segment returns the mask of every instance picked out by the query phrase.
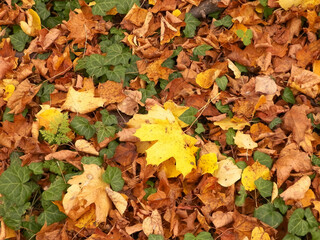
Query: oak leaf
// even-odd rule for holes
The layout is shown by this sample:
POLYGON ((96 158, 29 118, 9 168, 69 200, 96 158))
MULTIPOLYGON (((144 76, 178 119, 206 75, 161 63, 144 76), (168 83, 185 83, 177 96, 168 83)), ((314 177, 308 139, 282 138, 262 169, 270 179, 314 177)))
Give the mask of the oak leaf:
POLYGON ((303 176, 303 177, 298 180, 298 181, 288 188, 282 193, 280 195, 283 199, 285 201, 290 200, 288 199, 297 200, 303 199, 311 184, 311 180, 309 176, 303 176))
POLYGON ((247 191, 251 191, 255 189, 256 189, 255 183, 254 182, 261 177, 262 178, 265 180, 270 180, 271 176, 270 177, 270 172, 269 168, 264 165, 260 164, 257 160, 253 165, 249 166, 248 166, 243 170, 242 175, 241 181, 243 185, 247 191))
POLYGON ((93 111, 99 107, 103 106, 106 100, 102 98, 96 97, 94 97, 94 89, 92 89, 85 91, 81 92, 77 91, 72 87, 70 87, 68 91, 67 97, 65 102, 64 103, 61 107, 62 110, 70 110, 70 111, 82 114, 88 113, 93 111))
POLYGON ((182 173, 185 176, 195 168, 196 164, 194 155, 198 148, 193 145, 198 141, 196 139, 184 133, 170 110, 166 110, 156 104, 151 109, 148 114, 144 115, 137 114, 128 122, 128 126, 133 126, 134 124, 138 128, 134 136, 138 137, 141 141, 155 141, 155 143, 145 151, 148 154, 146 159, 148 164, 158 165, 171 157, 175 158, 176 162, 176 169, 182 173))
POLYGON ((92 164, 84 164, 83 166, 84 170, 83 174, 72 177, 67 183, 71 185, 68 189, 66 194, 63 199, 63 206, 67 215, 72 219, 76 220, 86 212, 87 212, 90 205, 94 203, 96 210, 95 212, 96 216, 96 220, 98 223, 105 222, 112 205, 110 200, 105 189, 110 186, 102 180, 102 174, 104 173, 104 169, 100 168, 98 165, 92 164))

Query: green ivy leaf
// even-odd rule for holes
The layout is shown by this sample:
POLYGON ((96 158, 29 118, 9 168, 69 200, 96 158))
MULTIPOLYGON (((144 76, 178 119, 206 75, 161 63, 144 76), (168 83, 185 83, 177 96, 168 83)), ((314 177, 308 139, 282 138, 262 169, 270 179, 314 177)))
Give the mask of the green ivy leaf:
POLYGON ((230 117, 233 115, 231 111, 229 106, 227 105, 223 105, 220 99, 219 101, 215 103, 215 105, 218 111, 220 111, 222 113, 227 113, 229 116, 230 117))
POLYGON ((186 13, 184 22, 185 20, 186 25, 185 29, 183 31, 184 35, 188 38, 191 38, 195 36, 195 32, 198 25, 199 26, 201 22, 197 19, 198 18, 193 17, 191 13, 186 13))
POLYGON ((95 164, 99 166, 102 166, 103 162, 103 159, 100 157, 88 156, 84 156, 83 158, 82 156, 81 163, 84 164, 95 164))
POLYGON ((121 65, 118 65, 114 67, 113 70, 107 70, 106 73, 108 80, 114 81, 115 82, 119 82, 119 83, 123 81, 125 78, 126 69, 125 67, 121 65))
POLYGON ((91 54, 86 60, 86 66, 85 66, 87 73, 91 76, 100 77, 106 74, 107 70, 108 70, 106 66, 107 65, 106 61, 106 57, 102 55, 98 54, 91 54))
POLYGON ((0 193, 14 203, 20 206, 24 204, 30 197, 32 193, 32 189, 29 184, 26 183, 30 180, 31 171, 30 171, 27 166, 22 167, 18 164, 11 164, 7 170, 1 174, 0 179, 0 193))
POLYGON ((142 97, 141 102, 145 103, 146 99, 151 97, 152 96, 157 94, 156 89, 155 91, 155 86, 154 82, 150 82, 145 89, 140 89, 138 90, 142 93, 142 97))
POLYGON ((278 212, 277 212, 275 208, 271 203, 267 203, 254 210, 254 217, 258 218, 258 219, 274 228, 276 228, 281 224, 283 220, 283 216, 278 212))
POLYGON ((118 124, 118 120, 117 120, 116 116, 112 115, 110 115, 108 111, 104 109, 105 110, 101 110, 100 113, 102 116, 102 121, 105 125, 109 126, 118 124))
POLYGON ((193 234, 189 233, 186 233, 184 236, 184 240, 196 240, 196 238, 193 234))
POLYGON ((295 210, 291 216, 288 223, 288 231, 293 234, 300 236, 305 236, 309 231, 309 225, 307 221, 305 220, 304 219, 305 213, 304 209, 300 208, 299 208, 295 210))
POLYGON ((4 208, 3 211, 1 209, 0 213, 1 212, 3 212, 2 216, 5 224, 10 228, 14 230, 18 230, 21 228, 22 222, 22 215, 24 215, 26 211, 30 206, 30 203, 28 202, 20 206, 12 205, 12 201, 10 200, 5 199, 4 202, 3 206, 0 206, 4 208), (10 201, 10 203, 7 202, 10 201))
POLYGON ((241 184, 240 189, 238 193, 239 195, 236 196, 235 201, 235 205, 239 207, 244 205, 246 197, 247 197, 247 194, 245 189, 243 185, 242 186, 241 184))
POLYGON ((213 238, 209 232, 201 232, 196 236, 196 240, 213 240, 213 238))
POLYGON ((164 237, 161 235, 155 234, 151 234, 148 236, 148 240, 164 240, 164 237))
POLYGON ((310 209, 311 208, 306 208, 305 211, 305 217, 308 223, 310 228, 317 228, 319 225, 318 221, 316 219, 312 213, 310 209))
POLYGON ((123 51, 123 45, 119 44, 115 43, 117 44, 113 44, 108 47, 107 48, 106 64, 109 65, 113 65, 113 66, 121 64, 127 64, 131 57, 131 53, 127 51, 123 51))
POLYGON ((49 84, 48 82, 44 82, 41 86, 40 90, 38 91, 37 96, 40 97, 40 101, 43 103, 44 102, 50 101, 50 94, 54 91, 55 87, 54 84, 49 84))
POLYGON ((313 154, 311 158, 312 163, 317 166, 320 166, 320 158, 313 154))
POLYGON ((105 148, 103 149, 99 152, 99 156, 103 158, 104 156, 105 154, 109 160, 111 158, 115 155, 114 154, 116 149, 119 144, 120 143, 115 142, 117 141, 113 141, 108 144, 108 148, 105 148))
POLYGON ((247 166, 246 162, 242 161, 238 161, 237 163, 236 161, 236 166, 241 169, 244 170, 247 166))
POLYGON ((196 127, 195 131, 197 134, 201 134, 201 133, 205 132, 205 129, 202 123, 197 123, 197 127, 196 127))
POLYGON ((24 230, 23 229, 23 234, 25 238, 30 240, 34 238, 37 232, 39 232, 42 227, 42 226, 35 221, 35 216, 30 216, 28 221, 24 221, 22 222, 22 226, 24 230))
POLYGON ((264 180, 264 179, 260 177, 259 179, 258 179, 254 182, 261 196, 265 198, 268 197, 270 197, 272 194, 273 184, 272 182, 268 180, 264 180))
POLYGON ((106 12, 112 9, 112 8, 116 6, 117 1, 115 0, 95 0, 96 4, 92 7, 92 13, 95 15, 106 16, 106 12))
POLYGON ((285 204, 285 201, 281 198, 279 197, 275 199, 273 203, 275 207, 279 209, 280 212, 284 215, 287 211, 289 207, 285 204))
POLYGON ((46 201, 42 199, 41 202, 44 209, 44 211, 40 214, 38 218, 38 223, 44 226, 45 222, 48 226, 56 222, 60 222, 61 221, 67 217, 66 215, 59 211, 58 207, 55 205, 50 201, 46 201))
POLYGON ((112 137, 114 136, 116 132, 116 128, 112 126, 108 126, 104 125, 101 121, 97 121, 94 126, 96 128, 98 144, 99 143, 106 139, 104 138, 112 137))
POLYGON ((80 135, 84 136, 87 140, 91 138, 95 133, 96 131, 94 126, 90 124, 88 120, 85 118, 79 116, 75 116, 71 122, 70 125, 75 132, 80 135))
POLYGON ((37 13, 41 19, 43 21, 47 19, 50 15, 50 11, 47 10, 46 5, 45 3, 40 0, 36 0, 35 3, 35 8, 37 13))
POLYGON ((274 118, 269 124, 269 128, 272 129, 276 126, 282 123, 282 120, 278 117, 274 118))
POLYGON ((283 100, 289 103, 294 104, 296 103, 294 102, 296 102, 293 94, 290 88, 288 87, 286 87, 283 92, 282 97, 283 100))
POLYGON ((121 0, 123 1, 118 1, 117 7, 117 11, 121 14, 127 14, 134 4, 137 4, 135 5, 140 6, 140 4, 139 0, 121 0))
POLYGON ((57 176, 55 180, 50 186, 47 190, 42 193, 42 198, 45 200, 50 201, 54 201, 58 200, 58 201, 62 200, 62 197, 63 191, 67 189, 68 185, 68 184, 65 183, 63 178, 59 176, 57 176))
POLYGON ((106 170, 102 176, 102 178, 105 182, 110 184, 112 189, 115 191, 119 191, 123 188, 124 184, 124 180, 123 180, 121 171, 120 169, 116 167, 112 167, 108 165, 107 169, 106 170))
POLYGON ((198 56, 205 56, 206 52, 207 51, 213 48, 212 47, 212 46, 205 44, 198 46, 193 49, 193 55, 198 56))
POLYGON ((268 0, 259 0, 260 4, 264 7, 266 7, 268 2, 268 0))
POLYGON ((13 27, 13 34, 9 36, 11 43, 14 49, 20 52, 24 50, 26 43, 30 41, 32 39, 28 35, 24 33, 20 27, 16 25, 16 26, 13 27))
POLYGON ((286 235, 282 240, 300 240, 302 239, 292 234, 289 233, 287 234, 286 235))
POLYGON ((215 80, 219 88, 223 91, 225 91, 227 87, 228 81, 227 77, 225 76, 223 76, 219 78, 215 78, 217 79, 215 80))
POLYGON ((229 145, 234 145, 234 138, 236 134, 236 132, 233 128, 229 128, 227 132, 226 133, 226 143, 229 145))
POLYGON ((253 156, 254 160, 259 162, 261 164, 266 166, 270 169, 271 169, 273 162, 272 158, 269 155, 259 151, 255 151, 253 156))
POLYGON ((237 62, 234 62, 234 63, 241 73, 244 73, 242 72, 247 73, 248 72, 247 68, 243 65, 237 62))
POLYGON ((188 109, 179 116, 179 119, 185 123, 190 125, 191 124, 196 120, 195 114, 196 115, 198 111, 199 110, 193 107, 189 107, 189 109, 188 109))
POLYGON ((223 26, 227 28, 231 27, 233 23, 232 21, 232 17, 228 15, 225 16, 221 19, 214 22, 214 24, 216 27, 223 26))
POLYGON ((33 174, 37 175, 42 174, 44 173, 43 168, 43 163, 41 162, 33 162, 29 164, 28 167, 33 173, 33 174))

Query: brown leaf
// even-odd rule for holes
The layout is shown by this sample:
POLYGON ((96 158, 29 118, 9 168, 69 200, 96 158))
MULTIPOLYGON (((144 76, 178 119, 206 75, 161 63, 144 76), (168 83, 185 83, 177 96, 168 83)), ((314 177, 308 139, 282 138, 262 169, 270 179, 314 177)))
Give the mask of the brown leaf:
POLYGON ((223 227, 227 225, 233 222, 233 212, 225 212, 227 213, 220 211, 216 211, 218 212, 214 212, 210 218, 216 229, 217 228, 223 227))
POLYGON ((282 197, 284 201, 286 201, 290 199, 293 200, 298 200, 303 199, 311 184, 311 181, 309 176, 303 176, 303 177, 298 180, 298 181, 288 188, 282 193, 281 192, 280 197, 282 197))
POLYGON ((97 151, 96 150, 92 144, 87 141, 83 139, 80 139, 75 142, 75 146, 77 150, 83 152, 97 156, 99 156, 99 152, 97 151))
POLYGON ((122 215, 123 215, 126 209, 128 204, 126 199, 119 193, 115 191, 114 191, 109 187, 107 186, 105 190, 106 190, 108 196, 111 200, 112 202, 120 213, 122 215))
POLYGON ((107 105, 113 103, 119 103, 123 101, 126 97, 126 96, 123 92, 122 83, 118 83, 113 81, 106 81, 105 83, 99 84, 98 89, 98 93, 101 98, 105 99, 105 105, 107 105))
POLYGON ((148 236, 151 234, 155 234, 162 235, 164 234, 164 231, 162 225, 162 221, 161 216, 157 210, 153 210, 155 211, 152 211, 151 216, 144 219, 142 225, 142 229, 144 233, 148 236))
POLYGON ((304 172, 311 171, 312 170, 312 166, 310 158, 307 153, 300 151, 298 147, 295 143, 291 143, 281 150, 280 155, 279 153, 279 158, 273 166, 272 171, 276 171, 277 173, 277 184, 279 188, 290 175, 291 171, 293 170, 298 173, 302 173, 304 172))
POLYGON ((37 86, 33 84, 30 83, 29 80, 25 80, 19 84, 8 101, 8 106, 11 110, 10 113, 18 114, 22 112, 25 109, 26 105, 30 103, 39 90, 41 86, 37 86))

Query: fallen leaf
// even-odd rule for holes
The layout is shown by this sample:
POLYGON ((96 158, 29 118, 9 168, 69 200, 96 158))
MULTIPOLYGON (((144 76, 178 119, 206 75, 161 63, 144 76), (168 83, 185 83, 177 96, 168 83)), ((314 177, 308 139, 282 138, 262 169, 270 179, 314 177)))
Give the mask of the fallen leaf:
POLYGON ((27 22, 23 21, 20 21, 20 24, 21 28, 27 35, 32 36, 36 36, 38 35, 40 30, 41 30, 41 21, 39 15, 33 9, 29 9, 25 12, 27 16, 27 22))
POLYGON ((272 202, 277 198, 279 193, 278 190, 277 184, 274 182, 273 181, 273 186, 271 198, 271 202, 272 202))
POLYGON ((168 159, 174 157, 176 161, 176 169, 182 173, 185 176, 192 171, 192 169, 196 167, 195 159, 194 155, 198 148, 193 145, 198 141, 196 139, 188 135, 184 134, 181 128, 171 111, 162 109, 164 108, 156 105, 151 108, 148 114, 141 116, 137 114, 128 122, 128 126, 134 124, 139 126, 141 123, 141 127, 137 129, 134 135, 140 139, 140 141, 156 141, 151 147, 146 150, 148 164, 158 165, 168 159), (148 123, 144 123, 143 119, 147 119, 148 123))
POLYGON ((152 212, 150 217, 147 217, 143 220, 142 227, 143 232, 148 236, 151 234, 163 235, 164 233, 164 231, 162 225, 162 221, 161 216, 157 210, 152 211, 152 212))
POLYGON ((160 164, 160 171, 165 171, 167 179, 168 178, 174 178, 180 175, 182 173, 176 169, 175 160, 174 158, 171 158, 167 160, 160 164))
POLYGON ((61 107, 62 110, 70 110, 70 111, 82 114, 88 113, 93 111, 99 107, 103 106, 106 100, 102 98, 96 97, 94 97, 94 89, 91 89, 87 91, 81 92, 77 91, 72 87, 70 87, 68 91, 67 97, 65 102, 64 103, 61 107))
POLYGON ((290 199, 295 200, 300 200, 304 198, 305 194, 308 190, 311 184, 311 181, 309 176, 302 176, 298 181, 288 188, 282 193, 279 195, 284 199, 282 200, 286 201, 290 199))
POLYGON ((205 71, 198 74, 197 73, 196 79, 196 83, 201 87, 207 89, 211 87, 214 82, 214 81, 219 75, 221 71, 222 70, 213 69, 209 69, 205 71))
POLYGON ((71 219, 76 220, 86 212, 88 211, 88 207, 92 204, 94 204, 96 208, 95 214, 96 216, 96 220, 98 223, 105 222, 112 205, 110 200, 105 189, 110 186, 102 180, 102 174, 104 173, 104 169, 95 164, 83 164, 84 172, 80 175, 73 176, 67 183, 71 185, 68 189, 66 194, 63 199, 62 203, 66 213, 71 219))
POLYGON ((261 177, 262 178, 265 180, 270 180, 271 177, 269 168, 264 165, 260 164, 257 160, 253 165, 249 166, 248 166, 243 170, 242 175, 241 181, 243 185, 247 191, 251 191, 255 189, 256 189, 255 183, 254 182, 261 177))
POLYGON ((54 120, 62 116, 61 110, 57 108, 51 107, 49 106, 51 105, 39 105, 41 106, 41 110, 35 115, 39 123, 39 127, 43 127, 47 130, 51 129, 50 128, 50 123, 54 120))
POLYGON ((180 106, 176 104, 171 100, 169 100, 163 104, 163 106, 165 110, 169 109, 175 117, 179 124, 182 128, 189 126, 190 125, 180 120, 179 118, 185 111, 189 109, 189 107, 184 106, 180 106))
POLYGON ((75 142, 75 146, 77 150, 83 152, 94 155, 99 156, 99 152, 97 151, 96 150, 92 144, 87 141, 83 139, 80 139, 75 142))
POLYGON ((213 174, 218 167, 217 160, 217 155, 214 153, 207 153, 209 154, 205 154, 200 157, 197 164, 198 168, 200 168, 202 173, 202 174, 209 173, 213 174))
POLYGON ((270 95, 272 95, 276 93, 277 89, 277 85, 273 79, 271 77, 267 76, 258 76, 256 77, 255 90, 258 94, 259 93, 270 95))
POLYGON ((213 213, 212 214, 210 218, 210 219, 216 228, 220 228, 225 226, 233 222, 233 212, 227 212, 217 211, 213 213))
POLYGON ((252 140, 251 136, 249 134, 245 134, 240 131, 237 131, 235 138, 234 136, 234 141, 236 145, 240 148, 249 149, 253 149, 258 147, 258 144, 252 140))
POLYGON ((105 83, 99 84, 98 88, 98 92, 99 96, 105 100, 105 105, 108 105, 112 103, 119 103, 123 101, 126 97, 126 96, 123 92, 123 90, 122 83, 118 83, 113 81, 106 81, 105 83))
POLYGON ((117 209, 120 213, 122 216, 125 211, 127 207, 128 204, 126 199, 119 193, 115 191, 113 191, 108 185, 105 189, 106 192, 108 196, 111 200, 117 209))
POLYGON ((235 130, 241 130, 245 128, 245 126, 249 126, 250 124, 245 120, 241 118, 236 117, 230 118, 226 118, 220 121, 216 121, 215 120, 214 125, 220 126, 222 130, 228 130, 229 128, 233 128, 235 130))
POLYGON ((266 233, 262 227, 255 227, 252 232, 251 239, 252 240, 270 240, 270 237, 268 233, 266 233))
POLYGON ((214 172, 213 176, 214 176, 218 178, 218 182, 221 186, 226 187, 228 187, 232 185, 238 181, 241 177, 242 170, 235 165, 231 159, 224 159, 226 160, 222 160, 217 163, 218 167, 218 169, 214 172))
POLYGON ((236 79, 241 77, 241 73, 239 69, 237 67, 232 61, 228 59, 228 65, 229 69, 230 69, 232 70, 234 74, 236 79))

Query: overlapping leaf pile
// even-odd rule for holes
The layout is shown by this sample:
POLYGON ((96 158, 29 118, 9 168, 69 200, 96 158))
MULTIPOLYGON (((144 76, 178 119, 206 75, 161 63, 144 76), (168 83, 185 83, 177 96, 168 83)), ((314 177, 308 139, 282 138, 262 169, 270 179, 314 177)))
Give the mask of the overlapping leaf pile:
POLYGON ((320 80, 320 2, 316 0, 301 1, 279 0, 235 1, 221 0, 211 13, 201 7, 212 2, 207 0, 95 0, 50 1, 46 0, 5 0, 0 5, 0 97, 1 117, 0 140, 0 239, 242 239, 320 239, 319 221, 320 217, 320 110, 319 106, 320 80))

